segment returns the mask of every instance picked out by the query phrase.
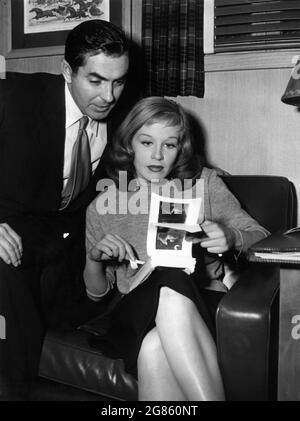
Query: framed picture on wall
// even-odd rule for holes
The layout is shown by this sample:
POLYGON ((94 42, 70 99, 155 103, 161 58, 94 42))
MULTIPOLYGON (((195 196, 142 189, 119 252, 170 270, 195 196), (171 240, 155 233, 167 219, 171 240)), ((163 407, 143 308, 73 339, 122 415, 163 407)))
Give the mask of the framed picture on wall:
POLYGON ((63 54, 65 40, 69 31, 82 22, 92 19, 97 19, 108 20, 122 27, 123 19, 123 2, 126 0, 8 0, 5 2, 0 2, 0 16, 2 15, 4 19, 4 25, 1 24, 0 35, 2 41, 0 46, 4 56, 8 58, 15 58, 45 56, 52 55, 63 54))
POLYGON ((101 19, 109 21, 110 4, 110 0, 73 0, 73 2, 66 0, 23 0, 23 13, 24 21, 23 30, 25 34, 52 32, 58 31, 61 32, 73 29, 77 25, 82 22, 91 19, 101 19))

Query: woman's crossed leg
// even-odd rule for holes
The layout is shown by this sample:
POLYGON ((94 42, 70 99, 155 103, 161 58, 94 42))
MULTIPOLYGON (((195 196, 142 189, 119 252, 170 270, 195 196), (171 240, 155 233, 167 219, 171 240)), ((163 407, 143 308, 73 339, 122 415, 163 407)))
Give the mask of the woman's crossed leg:
POLYGON ((147 334, 143 341, 138 358, 139 400, 161 400, 216 401, 225 399, 222 380, 217 360, 217 353, 214 341, 206 325, 193 302, 188 298, 167 287, 161 287, 159 302, 156 318, 156 327, 147 334))

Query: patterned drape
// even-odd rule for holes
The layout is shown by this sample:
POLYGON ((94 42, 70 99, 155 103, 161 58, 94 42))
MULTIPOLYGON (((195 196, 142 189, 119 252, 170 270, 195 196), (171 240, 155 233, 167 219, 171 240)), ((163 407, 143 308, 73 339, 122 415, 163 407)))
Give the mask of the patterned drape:
POLYGON ((176 96, 186 96, 191 95, 203 98, 204 92, 204 66, 203 43, 203 0, 143 0, 142 42, 144 58, 144 68, 146 77, 145 84, 145 95, 176 96))

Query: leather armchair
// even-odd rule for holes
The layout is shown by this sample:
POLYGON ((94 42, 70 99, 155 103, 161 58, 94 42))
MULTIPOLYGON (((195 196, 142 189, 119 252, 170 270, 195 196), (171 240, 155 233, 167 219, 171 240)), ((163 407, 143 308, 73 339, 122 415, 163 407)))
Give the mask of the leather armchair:
MULTIPOLYGON (((246 262, 239 275, 239 279, 220 301, 216 312, 217 344, 218 353, 226 394, 227 400, 271 400, 276 398, 278 313, 278 294, 279 284, 278 267, 274 265, 259 265, 246 262)), ((101 333, 101 322, 96 319, 75 331, 69 333, 53 331, 46 333, 40 365, 40 373, 41 380, 39 386, 33 393, 32 400, 137 400, 137 380, 125 372, 122 360, 112 360, 102 355, 101 350, 90 346, 89 337, 97 339, 97 334, 101 333)), ((223 180, 240 201, 247 211, 271 232, 287 229, 294 225, 295 211, 295 194, 292 184, 285 177, 265 176, 223 176, 223 180)))
MULTIPOLYGON (((264 265, 251 263, 240 273, 238 281, 220 302, 216 314, 217 342, 218 352, 227 399, 235 401, 244 400, 261 401, 276 400, 277 384, 278 338, 279 274, 279 265, 270 264, 264 265)), ((249 213, 271 232, 284 231, 295 225, 296 213, 296 197, 293 185, 285 177, 265 176, 225 176, 223 180, 249 213)))

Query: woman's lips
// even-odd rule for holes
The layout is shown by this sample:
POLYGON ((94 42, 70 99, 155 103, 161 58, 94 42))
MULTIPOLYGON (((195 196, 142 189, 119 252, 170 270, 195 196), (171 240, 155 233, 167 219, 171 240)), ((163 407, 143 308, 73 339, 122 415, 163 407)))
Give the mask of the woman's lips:
POLYGON ((159 172, 163 170, 163 166, 156 166, 152 165, 154 166, 147 166, 148 169, 153 172, 159 172))

